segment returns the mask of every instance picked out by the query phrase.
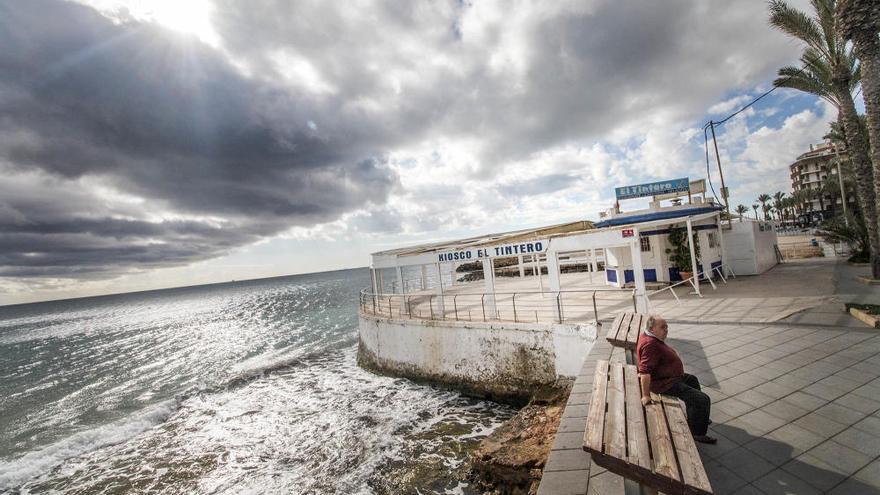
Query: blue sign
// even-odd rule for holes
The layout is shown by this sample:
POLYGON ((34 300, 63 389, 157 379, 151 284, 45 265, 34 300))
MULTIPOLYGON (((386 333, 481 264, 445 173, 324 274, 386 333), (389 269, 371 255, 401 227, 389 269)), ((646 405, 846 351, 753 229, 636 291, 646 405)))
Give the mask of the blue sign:
POLYGON ((680 178, 676 179, 651 183, 627 186, 619 187, 615 188, 616 198, 620 200, 651 196, 655 196, 669 193, 684 192, 689 192, 689 178, 680 178))

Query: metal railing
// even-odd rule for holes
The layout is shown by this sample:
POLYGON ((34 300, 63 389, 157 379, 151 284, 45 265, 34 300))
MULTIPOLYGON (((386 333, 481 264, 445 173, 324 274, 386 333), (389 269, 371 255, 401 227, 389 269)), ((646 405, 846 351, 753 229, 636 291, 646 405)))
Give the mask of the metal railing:
POLYGON ((360 311, 364 314, 392 318, 396 317, 403 318, 464 321, 505 321, 518 323, 567 322, 599 321, 599 307, 617 306, 622 302, 631 302, 635 311, 636 304, 635 289, 602 288, 585 290, 568 290, 549 292, 530 291, 485 293, 417 294, 374 294, 368 289, 361 290, 359 296, 360 311))
MULTIPOLYGON (((686 279, 647 294, 647 298, 649 299, 653 296, 668 290, 672 294, 676 301, 680 303, 680 299, 674 288, 686 284, 690 284, 698 296, 702 298, 702 294, 698 293, 694 280, 698 277, 702 278, 706 271, 700 271, 700 272, 686 279)), ((736 276, 729 264, 721 264, 711 269, 709 273, 717 272, 724 285, 728 283, 724 273, 725 266, 730 276, 736 279, 736 276)), ((713 280, 713 277, 710 276, 705 278, 710 284, 714 291, 718 289, 713 280)))

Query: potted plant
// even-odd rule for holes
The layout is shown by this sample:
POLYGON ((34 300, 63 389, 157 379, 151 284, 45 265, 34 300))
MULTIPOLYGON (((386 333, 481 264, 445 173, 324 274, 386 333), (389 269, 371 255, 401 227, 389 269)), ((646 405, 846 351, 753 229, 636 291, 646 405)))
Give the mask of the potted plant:
MULTIPOLYGON (((693 276, 692 268, 693 266, 687 239, 687 229, 679 228, 671 230, 668 238, 672 248, 667 248, 665 252, 669 255, 669 260, 672 266, 678 270, 682 280, 687 280, 693 276)), ((694 233, 693 243, 698 266, 700 256, 699 245, 696 240, 696 233, 694 233)))

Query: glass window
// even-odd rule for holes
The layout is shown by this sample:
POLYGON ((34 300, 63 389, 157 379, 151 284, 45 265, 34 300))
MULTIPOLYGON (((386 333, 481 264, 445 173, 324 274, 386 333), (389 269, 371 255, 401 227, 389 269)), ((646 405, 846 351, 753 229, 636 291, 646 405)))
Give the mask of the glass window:
POLYGON ((709 248, 716 248, 718 244, 717 243, 717 233, 715 232, 709 232, 708 235, 708 240, 709 248))
POLYGON ((641 252, 651 252, 651 248, 650 237, 645 236, 641 236, 640 238, 640 242, 641 252))

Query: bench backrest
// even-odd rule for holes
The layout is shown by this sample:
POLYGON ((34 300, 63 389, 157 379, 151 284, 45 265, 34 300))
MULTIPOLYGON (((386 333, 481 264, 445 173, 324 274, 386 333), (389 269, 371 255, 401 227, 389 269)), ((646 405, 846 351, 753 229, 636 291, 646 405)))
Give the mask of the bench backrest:
POLYGON ((605 337, 613 347, 622 347, 629 350, 635 350, 640 335, 647 326, 649 315, 638 313, 627 312, 618 315, 612 323, 605 337))
POLYGON ((635 366, 602 360, 597 363, 584 440, 584 450, 590 453, 596 463, 615 473, 669 494, 710 495, 712 490, 687 423, 685 406, 680 400, 673 397, 651 394, 655 404, 642 406, 638 374, 635 366))

